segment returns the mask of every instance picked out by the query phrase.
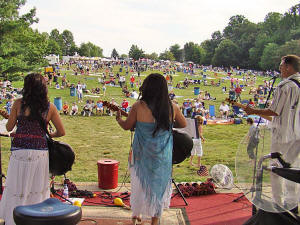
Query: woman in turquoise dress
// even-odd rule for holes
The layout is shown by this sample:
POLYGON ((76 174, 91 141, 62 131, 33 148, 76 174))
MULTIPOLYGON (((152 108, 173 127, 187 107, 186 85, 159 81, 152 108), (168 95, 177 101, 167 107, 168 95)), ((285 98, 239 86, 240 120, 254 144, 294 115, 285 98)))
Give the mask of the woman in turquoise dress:
POLYGON ((131 178, 131 197, 130 202, 133 213, 132 216, 134 224, 141 223, 141 215, 147 217, 151 217, 151 225, 158 225, 163 209, 169 207, 172 189, 171 184, 172 162, 172 154, 173 144, 172 127, 182 128, 186 126, 186 121, 183 115, 177 105, 171 103, 168 94, 168 89, 166 80, 161 74, 150 74, 144 81, 140 89, 140 96, 137 102, 134 103, 127 119, 123 120, 119 111, 115 117, 119 125, 125 130, 136 128, 132 148, 132 153, 129 162, 131 178))

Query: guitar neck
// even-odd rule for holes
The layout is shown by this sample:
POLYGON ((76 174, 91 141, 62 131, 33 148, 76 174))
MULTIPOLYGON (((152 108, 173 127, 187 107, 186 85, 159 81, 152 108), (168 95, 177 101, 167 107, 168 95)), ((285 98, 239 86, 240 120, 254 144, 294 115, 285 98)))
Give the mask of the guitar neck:
POLYGON ((246 108, 246 106, 240 103, 233 101, 232 104, 241 108, 244 109, 246 108))
MULTIPOLYGON (((239 107, 243 109, 244 110, 247 106, 232 100, 228 99, 225 100, 227 101, 231 104, 239 107)), ((261 117, 270 121, 272 121, 272 117, 271 116, 259 115, 261 117)))
POLYGON ((128 117, 128 113, 122 110, 117 106, 106 101, 103 101, 103 106, 107 107, 108 108, 113 111, 120 111, 122 116, 128 117))

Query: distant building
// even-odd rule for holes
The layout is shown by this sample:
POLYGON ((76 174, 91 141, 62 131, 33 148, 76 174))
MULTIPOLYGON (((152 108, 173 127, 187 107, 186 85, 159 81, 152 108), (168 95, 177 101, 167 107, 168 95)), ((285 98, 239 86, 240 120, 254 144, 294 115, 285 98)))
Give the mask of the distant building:
POLYGON ((52 54, 45 57, 45 59, 47 59, 50 65, 54 65, 59 63, 59 55, 56 55, 52 54))

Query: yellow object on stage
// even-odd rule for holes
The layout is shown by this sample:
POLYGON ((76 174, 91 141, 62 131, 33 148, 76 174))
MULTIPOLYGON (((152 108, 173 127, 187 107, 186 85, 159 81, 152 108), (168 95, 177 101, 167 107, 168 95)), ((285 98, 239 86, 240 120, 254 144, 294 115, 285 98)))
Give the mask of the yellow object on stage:
POLYGON ((125 205, 122 200, 121 198, 116 198, 113 200, 115 205, 120 206, 125 206, 125 205))
POLYGON ((121 198, 115 198, 113 201, 115 205, 123 207, 126 209, 130 210, 130 207, 124 204, 121 198))
POLYGON ((81 207, 81 205, 82 205, 80 201, 76 200, 73 204, 75 206, 81 207))

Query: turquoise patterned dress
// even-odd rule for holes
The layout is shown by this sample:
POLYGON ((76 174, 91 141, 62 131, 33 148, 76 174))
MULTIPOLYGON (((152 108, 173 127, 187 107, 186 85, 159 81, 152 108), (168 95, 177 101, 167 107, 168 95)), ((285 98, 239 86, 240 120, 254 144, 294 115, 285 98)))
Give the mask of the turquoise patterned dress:
POLYGON ((131 189, 132 193, 131 198, 131 207, 133 211, 133 216, 141 216, 139 215, 154 217, 160 217, 163 209, 168 207, 170 203, 170 199, 172 190, 171 185, 172 161, 173 138, 171 130, 159 130, 153 138, 152 132, 155 128, 155 123, 139 122, 139 120, 136 124, 135 134, 132 148, 133 152, 133 159, 130 165, 131 177, 131 189))

